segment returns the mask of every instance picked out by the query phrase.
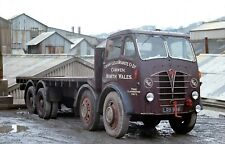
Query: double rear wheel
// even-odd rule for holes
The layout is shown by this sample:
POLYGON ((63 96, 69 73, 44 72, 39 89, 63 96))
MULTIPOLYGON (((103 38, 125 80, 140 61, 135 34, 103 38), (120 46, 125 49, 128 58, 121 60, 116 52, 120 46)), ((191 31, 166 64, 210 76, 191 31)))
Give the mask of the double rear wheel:
POLYGON ((37 112, 40 118, 47 119, 51 118, 55 118, 57 117, 58 107, 58 103, 56 102, 50 102, 47 100, 46 93, 46 89, 44 88, 40 88, 38 91, 36 96, 35 99, 36 104, 37 112))

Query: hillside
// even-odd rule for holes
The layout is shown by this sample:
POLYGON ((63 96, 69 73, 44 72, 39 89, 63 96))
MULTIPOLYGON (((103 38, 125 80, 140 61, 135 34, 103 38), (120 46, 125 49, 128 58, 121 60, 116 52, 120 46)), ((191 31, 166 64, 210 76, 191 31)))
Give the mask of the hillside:
MULTIPOLYGON (((183 26, 181 26, 177 28, 169 27, 165 29, 161 29, 163 30, 172 32, 176 32, 187 33, 187 35, 190 31, 191 30, 197 27, 203 23, 202 21, 198 21, 200 22, 195 22, 185 27, 183 26)), ((147 30, 145 31, 154 30, 158 27, 157 26, 151 25, 150 25, 144 25, 144 26, 136 28, 132 28, 134 29, 141 30, 147 30)), ((101 38, 106 38, 112 33, 104 33, 96 35, 95 34, 96 37, 101 38)), ((215 19, 215 21, 225 21, 225 16, 220 18, 215 19)))

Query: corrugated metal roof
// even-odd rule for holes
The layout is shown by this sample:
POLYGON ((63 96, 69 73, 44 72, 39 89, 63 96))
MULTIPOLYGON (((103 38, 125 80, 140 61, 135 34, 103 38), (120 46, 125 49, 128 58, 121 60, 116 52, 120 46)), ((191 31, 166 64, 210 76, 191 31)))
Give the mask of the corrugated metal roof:
POLYGON ((23 13, 15 16, 14 16, 10 19, 8 20, 12 21, 24 15, 25 16, 39 23, 40 24, 46 26, 44 27, 48 27, 48 26, 39 21, 35 19, 30 16, 26 15, 28 14, 23 13))
POLYGON ((201 89, 201 95, 203 98, 207 98, 219 100, 225 100, 225 55, 221 54, 202 54, 198 56, 198 61, 199 69, 202 73, 201 82, 202 82, 201 89))
POLYGON ((8 79, 9 86, 11 86, 16 83, 15 78, 18 76, 33 76, 51 68, 59 64, 72 58, 73 58, 73 56, 61 55, 4 55, 3 58, 4 78, 8 79))
POLYGON ((191 32, 195 31, 199 31, 210 30, 221 29, 225 29, 225 21, 212 21, 214 22, 210 22, 204 23, 198 27, 190 31, 193 31, 191 32))
POLYGON ((74 44, 71 45, 71 49, 72 49, 77 46, 80 42, 84 40, 84 38, 73 38, 75 39, 70 39, 70 41, 74 44))
POLYGON ((52 31, 54 32, 45 32, 39 35, 30 41, 25 45, 29 45, 27 46, 31 45, 36 45, 43 41, 55 33, 57 32, 52 31))

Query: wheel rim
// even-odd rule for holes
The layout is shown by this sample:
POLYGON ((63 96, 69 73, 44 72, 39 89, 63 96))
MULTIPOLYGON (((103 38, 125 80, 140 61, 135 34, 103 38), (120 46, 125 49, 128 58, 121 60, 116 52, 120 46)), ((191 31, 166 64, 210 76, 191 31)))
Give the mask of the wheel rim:
POLYGON ((32 93, 30 93, 28 94, 27 105, 30 109, 31 108, 33 107, 33 97, 32 93))
POLYGON ((82 102, 81 109, 81 114, 82 118, 86 124, 89 124, 91 120, 91 104, 90 100, 86 97, 85 97, 82 102))
POLYGON ((118 109, 116 105, 113 101, 110 101, 107 106, 105 112, 105 118, 107 123, 112 129, 116 128, 118 124, 119 114, 118 109))
POLYGON ((106 112, 106 120, 110 125, 113 121, 114 113, 113 110, 113 109, 110 105, 110 107, 107 107, 106 112))
POLYGON ((44 106, 44 102, 43 98, 41 98, 39 99, 40 107, 43 111, 44 106))

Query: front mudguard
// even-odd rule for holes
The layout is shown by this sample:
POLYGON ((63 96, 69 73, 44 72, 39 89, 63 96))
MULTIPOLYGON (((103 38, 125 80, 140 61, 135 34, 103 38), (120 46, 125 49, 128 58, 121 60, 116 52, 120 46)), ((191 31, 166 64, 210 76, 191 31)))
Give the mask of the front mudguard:
POLYGON ((122 101, 123 106, 126 114, 131 114, 135 111, 134 110, 130 97, 126 91, 125 91, 123 87, 122 87, 118 84, 114 82, 107 84, 103 89, 98 100, 98 107, 97 111, 102 114, 103 112, 103 107, 104 101, 108 93, 112 91, 116 91, 120 97, 122 101))

